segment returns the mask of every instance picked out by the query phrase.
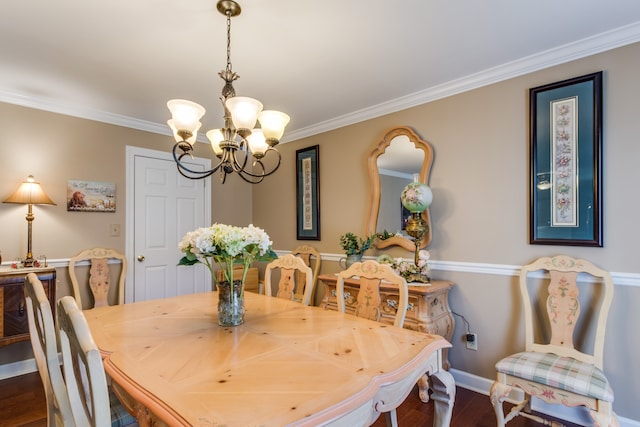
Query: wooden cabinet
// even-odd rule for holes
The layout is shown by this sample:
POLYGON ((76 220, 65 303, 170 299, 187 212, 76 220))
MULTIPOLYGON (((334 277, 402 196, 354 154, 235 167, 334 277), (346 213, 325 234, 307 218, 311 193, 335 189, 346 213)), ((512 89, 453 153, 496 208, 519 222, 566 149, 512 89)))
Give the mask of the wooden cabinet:
POLYGON ((55 313, 55 301, 56 271, 54 267, 48 268, 24 268, 18 269, 0 268, 0 347, 5 346, 12 343, 29 339, 27 315, 24 293, 24 280, 26 275, 31 272, 36 273, 43 285, 48 298, 51 304, 52 313, 55 313))
MULTIPOLYGON (((405 328, 422 332, 439 335, 451 342, 455 322, 448 301, 449 290, 454 286, 453 282, 433 280, 430 286, 409 286, 409 297, 407 313, 404 324, 405 328)), ((383 282, 380 289, 384 304, 382 312, 382 322, 393 324, 396 313, 398 301, 398 291, 396 286, 390 284, 385 286, 383 282)), ((325 285, 325 293, 321 306, 327 309, 337 310, 336 291, 337 275, 319 275, 318 280, 325 285)), ((347 313, 354 313, 360 282, 355 279, 346 279, 345 284, 345 299, 347 313)), ((448 370, 450 366, 448 359, 448 349, 443 349, 443 367, 448 370)))

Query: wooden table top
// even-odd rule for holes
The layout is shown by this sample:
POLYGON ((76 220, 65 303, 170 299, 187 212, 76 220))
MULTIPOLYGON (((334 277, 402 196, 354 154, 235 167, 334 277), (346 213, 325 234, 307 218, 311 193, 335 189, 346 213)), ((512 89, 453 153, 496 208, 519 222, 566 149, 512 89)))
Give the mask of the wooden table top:
POLYGON ((247 426, 320 425, 355 411, 362 412, 390 391, 397 395, 389 386, 406 382, 407 394, 419 377, 440 361, 440 349, 451 345, 441 337, 393 327, 332 311, 250 293, 245 294, 246 315, 244 325, 228 328, 217 325, 217 292, 204 293, 94 309, 85 311, 95 342, 105 355, 105 369, 110 377, 132 397, 169 425, 215 426, 247 426))

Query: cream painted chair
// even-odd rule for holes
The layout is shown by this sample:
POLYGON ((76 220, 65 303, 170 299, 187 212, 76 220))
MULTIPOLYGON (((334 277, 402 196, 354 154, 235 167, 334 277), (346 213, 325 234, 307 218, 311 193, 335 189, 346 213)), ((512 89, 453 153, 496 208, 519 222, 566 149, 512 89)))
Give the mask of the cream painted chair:
POLYGON ((292 300, 296 300, 297 289, 304 288, 304 293, 299 301, 305 305, 309 305, 311 300, 311 295, 313 291, 312 282, 312 271, 310 267, 306 265, 303 259, 290 254, 286 254, 268 263, 265 269, 265 295, 272 296, 272 276, 275 270, 280 271, 280 278, 275 296, 286 299, 292 300), (296 272, 304 273, 305 281, 304 285, 296 281, 296 272))
POLYGON ((24 288, 30 338, 36 363, 44 388, 47 406, 47 423, 49 427, 73 425, 73 419, 67 391, 59 361, 57 339, 53 316, 50 304, 43 286, 36 274, 30 273, 26 276, 24 288))
POLYGON ((127 265, 124 255, 112 249, 96 247, 89 249, 83 251, 69 260, 69 273, 74 295, 78 306, 84 309, 109 305, 108 299, 111 287, 111 276, 108 264, 110 260, 118 260, 121 264, 116 290, 117 294, 116 300, 118 304, 124 304, 125 280, 127 265), (88 279, 88 286, 93 296, 93 303, 90 301, 83 301, 82 295, 77 274, 78 264, 86 261, 90 263, 88 279))
POLYGON ((607 317, 613 296, 614 288, 610 274, 587 261, 566 256, 542 257, 521 269, 520 277, 520 291, 523 305, 525 324, 525 351, 504 358, 496 364, 497 378, 490 391, 490 399, 495 411, 499 427, 519 415, 550 425, 558 424, 529 413, 531 396, 536 397, 547 403, 587 407, 596 426, 604 427, 617 426, 619 421, 612 409, 614 394, 603 371, 604 342, 607 317), (518 403, 505 417, 502 404, 514 386, 525 392, 523 401, 518 403), (582 305, 584 313, 587 320, 579 319, 582 305), (581 342, 592 338, 594 343, 587 345, 581 342), (577 347, 573 338, 577 338, 581 341, 577 347))
MULTIPOLYGON (((312 268, 313 273, 311 299, 311 304, 313 304, 315 291, 317 284, 317 278, 320 270, 321 262, 321 257, 319 252, 314 247, 307 245, 302 245, 295 248, 291 253, 303 259, 306 265, 312 268)), ((301 300, 305 289, 299 289, 295 297, 296 300, 301 300)), ((303 273, 299 272, 296 278, 297 283, 304 281, 303 273)))
MULTIPOLYGON (((405 320, 408 303, 408 286, 406 280, 394 272, 390 266, 373 260, 369 260, 362 262, 357 262, 338 274, 336 289, 336 295, 338 310, 345 314, 346 306, 344 292, 344 283, 345 279, 357 277, 360 283, 355 311, 356 316, 376 321, 380 321, 384 303, 381 299, 380 292, 380 285, 383 280, 399 287, 399 297, 394 326, 402 328, 405 320)), ((397 415, 395 410, 385 413, 386 421, 388 426, 397 426, 397 415)))
POLYGON ((70 296, 65 296, 58 300, 57 309, 60 343, 63 360, 63 366, 71 408, 76 426, 106 427, 125 426, 137 426, 135 419, 128 413, 124 409, 109 391, 100 352, 92 338, 88 324, 81 309, 79 309, 74 298, 70 296))

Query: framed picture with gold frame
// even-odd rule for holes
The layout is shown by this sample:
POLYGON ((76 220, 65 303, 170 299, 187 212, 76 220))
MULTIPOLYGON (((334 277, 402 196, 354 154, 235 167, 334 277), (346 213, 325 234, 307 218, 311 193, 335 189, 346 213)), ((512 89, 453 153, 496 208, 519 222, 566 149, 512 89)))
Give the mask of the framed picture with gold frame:
POLYGON ((581 246, 594 246, 599 247, 603 246, 602 221, 602 71, 530 89, 530 244, 581 246))

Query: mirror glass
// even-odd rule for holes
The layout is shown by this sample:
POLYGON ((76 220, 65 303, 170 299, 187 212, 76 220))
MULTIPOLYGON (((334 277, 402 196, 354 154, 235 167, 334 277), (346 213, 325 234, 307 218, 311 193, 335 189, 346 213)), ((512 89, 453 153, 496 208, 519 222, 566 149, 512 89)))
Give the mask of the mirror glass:
MULTIPOLYGON (((433 157, 433 153, 429 144, 419 138, 410 128, 404 127, 392 128, 386 133, 382 140, 378 142, 370 154, 368 161, 371 191, 371 209, 367 233, 385 233, 394 237, 376 240, 376 247, 381 248, 392 246, 400 246, 411 251, 415 250, 415 245, 404 229, 410 213, 403 208, 400 201, 400 195, 405 186, 413 180, 413 175, 418 174, 419 180, 428 184, 428 178, 433 157)), ((421 247, 428 245, 431 240, 431 235, 429 231, 421 243, 421 247)), ((428 210, 422 214, 430 230, 430 214, 428 210)))
POLYGON ((400 195, 405 186, 413 181, 414 174, 419 174, 424 160, 424 152, 415 148, 406 135, 401 135, 394 138, 385 152, 378 157, 377 161, 380 183, 380 204, 377 225, 377 232, 386 231, 395 234, 400 234, 409 237, 405 231, 406 223, 411 214, 401 205, 400 195))

